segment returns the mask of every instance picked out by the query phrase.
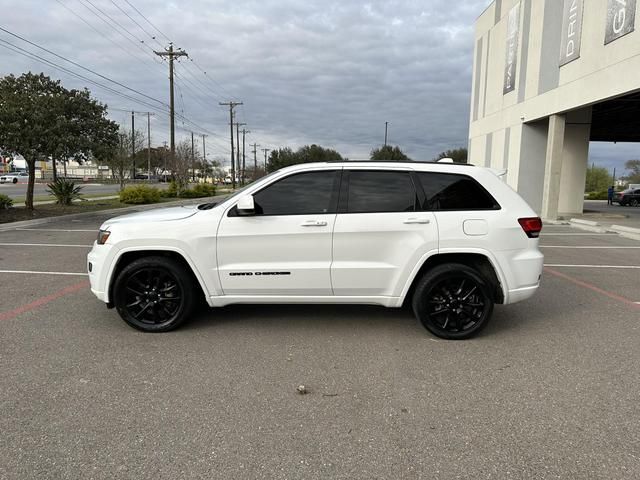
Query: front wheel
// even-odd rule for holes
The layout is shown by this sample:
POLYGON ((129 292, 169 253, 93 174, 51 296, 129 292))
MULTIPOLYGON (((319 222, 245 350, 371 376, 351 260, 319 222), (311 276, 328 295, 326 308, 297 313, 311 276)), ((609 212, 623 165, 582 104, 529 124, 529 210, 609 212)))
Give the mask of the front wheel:
POLYGON ((456 340, 466 339, 475 335, 487 325, 492 314, 494 305, 491 286, 478 271, 466 265, 460 264, 445 264, 435 267, 424 275, 417 285, 412 301, 413 310, 416 316, 429 331, 440 338, 456 340))
POLYGON ((174 259, 160 256, 140 258, 127 265, 119 274, 114 285, 114 306, 124 321, 134 328, 147 332, 165 332, 176 328, 186 320, 192 310, 194 303, 194 285, 191 277, 182 265, 174 259))

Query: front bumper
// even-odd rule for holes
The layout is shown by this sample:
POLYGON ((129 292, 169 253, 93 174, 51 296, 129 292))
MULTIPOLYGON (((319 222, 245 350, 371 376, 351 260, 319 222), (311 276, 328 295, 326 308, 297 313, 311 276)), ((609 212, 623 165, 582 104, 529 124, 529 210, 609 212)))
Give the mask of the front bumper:
POLYGON ((106 303, 109 303, 108 292, 108 277, 110 261, 113 255, 114 248, 108 244, 99 245, 95 241, 93 247, 87 256, 87 270, 89 274, 89 278, 92 292, 98 299, 106 303))

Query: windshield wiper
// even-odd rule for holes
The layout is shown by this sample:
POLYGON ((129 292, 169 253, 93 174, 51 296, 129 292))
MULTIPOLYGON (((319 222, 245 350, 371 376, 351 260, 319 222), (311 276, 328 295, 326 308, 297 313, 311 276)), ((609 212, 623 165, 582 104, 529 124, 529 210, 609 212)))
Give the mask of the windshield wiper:
POLYGON ((213 208, 218 205, 219 202, 210 202, 212 203, 208 203, 200 205, 197 208, 200 210, 209 210, 213 208))

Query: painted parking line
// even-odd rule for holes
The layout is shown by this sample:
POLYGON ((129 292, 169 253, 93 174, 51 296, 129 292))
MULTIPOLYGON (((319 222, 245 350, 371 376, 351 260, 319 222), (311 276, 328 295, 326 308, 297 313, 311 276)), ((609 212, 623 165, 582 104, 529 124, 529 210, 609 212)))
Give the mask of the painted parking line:
POLYGON ((597 233, 593 232, 595 233, 541 233, 540 236, 618 236, 618 234, 616 233, 597 233))
POLYGON ((85 289, 89 287, 89 282, 85 280, 85 281, 79 283, 65 288, 48 296, 42 297, 30 303, 6 312, 0 312, 0 321, 7 320, 14 318, 21 314, 34 310, 53 301, 58 299, 85 289))
POLYGON ((594 292, 601 294, 618 301, 631 306, 635 308, 640 308, 640 302, 635 302, 616 294, 602 289, 596 286, 570 276, 547 267, 545 267, 545 272, 557 277, 568 281, 577 285, 588 289, 594 292))
POLYGON ((616 265, 587 265, 565 264, 544 264, 545 267, 562 268, 588 268, 611 269, 640 269, 640 266, 616 265))
POLYGON ((545 248, 568 249, 640 249, 640 246, 566 246, 544 245, 540 245, 539 248, 545 248))
POLYGON ((9 246, 32 247, 55 247, 78 248, 92 248, 92 245, 79 245, 57 244, 45 244, 33 243, 35 244, 27 243, 0 243, 0 246, 9 246))
POLYGON ((66 272, 57 272, 35 271, 9 270, 0 270, 0 274, 4 273, 7 274, 16 274, 39 275, 64 276, 88 276, 88 273, 66 272))
POLYGON ((98 229, 89 230, 73 229, 48 229, 26 228, 17 228, 13 230, 20 231, 31 231, 54 232, 66 232, 64 233, 73 232, 97 233, 98 229))

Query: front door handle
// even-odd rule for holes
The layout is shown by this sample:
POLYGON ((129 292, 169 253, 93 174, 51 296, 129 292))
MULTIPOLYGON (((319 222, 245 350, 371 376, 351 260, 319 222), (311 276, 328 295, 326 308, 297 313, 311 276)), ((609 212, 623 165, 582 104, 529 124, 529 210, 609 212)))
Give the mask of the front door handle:
POLYGON ((301 224, 301 226, 306 227, 322 227, 327 226, 327 222, 325 221, 319 221, 309 220, 311 221, 306 221, 301 224))
POLYGON ((419 218, 410 218, 406 220, 405 219, 404 224, 429 224, 430 222, 430 220, 429 219, 419 218))

